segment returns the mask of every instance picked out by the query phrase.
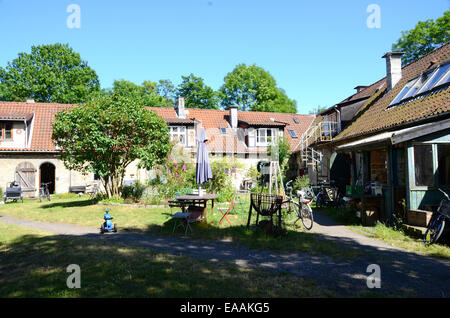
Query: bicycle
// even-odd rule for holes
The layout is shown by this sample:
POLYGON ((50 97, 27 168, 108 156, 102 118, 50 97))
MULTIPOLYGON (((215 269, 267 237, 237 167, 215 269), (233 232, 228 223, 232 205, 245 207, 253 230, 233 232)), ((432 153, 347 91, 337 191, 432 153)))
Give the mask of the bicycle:
POLYGON ((439 238, 443 232, 445 225, 446 219, 450 219, 450 197, 442 189, 437 189, 445 195, 446 199, 442 199, 438 208, 436 212, 434 212, 430 220, 423 238, 423 241, 426 246, 430 245, 436 242, 439 238))
POLYGON ((293 189, 291 186, 293 179, 287 183, 285 187, 286 191, 286 196, 287 200, 283 201, 281 207, 287 220, 287 223, 294 224, 301 219, 303 225, 307 230, 311 230, 313 226, 313 213, 310 204, 311 200, 307 200, 305 192, 301 191, 298 191, 299 197, 299 202, 294 201, 292 194, 293 189))
POLYGON ((48 201, 50 201, 50 194, 48 186, 48 185, 52 183, 50 182, 46 183, 41 183, 41 185, 39 193, 39 199, 41 203, 43 199, 47 198, 48 201))
POLYGON ((330 185, 326 185, 325 182, 321 182, 319 191, 315 197, 316 206, 317 208, 328 207, 333 207, 337 209, 345 208, 345 203, 344 196, 337 187, 332 186, 333 181, 331 181, 330 185))

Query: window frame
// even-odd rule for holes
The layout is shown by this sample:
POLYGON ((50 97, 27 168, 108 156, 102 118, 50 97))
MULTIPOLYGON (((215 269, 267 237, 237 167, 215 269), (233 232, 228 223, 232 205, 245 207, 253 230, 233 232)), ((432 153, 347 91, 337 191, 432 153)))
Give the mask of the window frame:
POLYGON ((173 141, 175 140, 178 143, 182 145, 187 146, 188 144, 187 132, 188 130, 186 126, 178 125, 170 125, 169 128, 170 140, 173 141), (184 141, 183 143, 180 139, 180 137, 184 136, 184 141), (184 129, 184 132, 180 131, 180 129, 184 129), (177 130, 177 132, 174 132, 175 127, 177 130))
POLYGON ((14 124, 15 123, 6 121, 4 122, 0 122, 0 141, 3 142, 7 141, 8 142, 12 141, 14 140, 13 136, 14 124), (6 126, 9 125, 10 125, 10 138, 6 138, 6 126))
POLYGON ((263 128, 257 128, 256 131, 256 143, 255 143, 257 147, 267 147, 271 145, 274 141, 278 139, 278 129, 276 128, 269 128, 265 127, 263 128), (262 136, 263 138, 264 136, 265 140, 265 142, 261 141, 262 136), (263 137, 261 134, 264 130, 265 134, 263 137), (271 139, 270 141, 268 140, 269 136, 271 139), (269 130, 270 132, 270 136, 268 134, 269 130))
POLYGON ((291 138, 298 138, 298 137, 294 130, 292 129, 288 129, 289 134, 290 132, 291 138))

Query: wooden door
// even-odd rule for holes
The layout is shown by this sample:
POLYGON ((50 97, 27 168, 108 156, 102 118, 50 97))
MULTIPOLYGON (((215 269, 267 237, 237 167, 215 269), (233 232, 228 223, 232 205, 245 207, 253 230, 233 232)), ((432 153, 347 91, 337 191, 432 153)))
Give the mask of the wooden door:
POLYGON ((27 162, 22 162, 16 167, 15 176, 15 181, 19 183, 19 184, 22 188, 23 191, 35 191, 36 189, 35 185, 36 175, 37 170, 36 169, 31 163, 27 162))

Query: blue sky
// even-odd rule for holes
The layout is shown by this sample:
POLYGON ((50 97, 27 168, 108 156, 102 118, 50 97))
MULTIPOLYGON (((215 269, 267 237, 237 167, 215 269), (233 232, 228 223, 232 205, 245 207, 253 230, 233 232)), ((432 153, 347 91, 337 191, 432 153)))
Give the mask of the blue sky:
POLYGON ((264 68, 274 76, 279 87, 284 88, 289 97, 297 100, 299 113, 306 113, 319 105, 329 107, 354 93, 354 86, 371 84, 385 75, 385 65, 382 56, 401 35, 401 31, 412 29, 417 22, 442 16, 444 11, 450 9, 450 0, 344 0, 340 1, 324 0, 313 1, 263 0, 130 0, 126 1, 104 0, 0 0, 0 66, 4 67, 21 52, 29 52, 32 45, 49 44, 57 42, 68 43, 98 73, 102 88, 110 87, 115 79, 125 79, 137 83, 149 80, 169 79, 177 86, 181 81, 181 76, 192 73, 203 78, 208 85, 217 90, 222 85, 224 76, 240 63, 255 64, 264 68), (76 4, 81 8, 81 28, 68 28, 66 22, 70 14, 65 11, 70 4, 76 4), (374 4, 380 7, 381 28, 369 28, 366 21, 372 12, 367 13, 367 6, 374 4))

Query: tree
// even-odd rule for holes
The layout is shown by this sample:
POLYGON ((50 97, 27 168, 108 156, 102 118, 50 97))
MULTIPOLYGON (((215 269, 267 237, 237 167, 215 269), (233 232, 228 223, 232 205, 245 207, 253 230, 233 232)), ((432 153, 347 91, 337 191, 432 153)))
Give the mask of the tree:
POLYGON ((3 99, 10 101, 24 101, 29 98, 39 102, 74 103, 80 103, 85 102, 89 94, 100 90, 100 86, 97 74, 93 69, 89 67, 87 62, 81 59, 80 55, 66 44, 61 44, 57 43, 52 45, 32 46, 30 54, 26 53, 19 53, 18 57, 7 64, 6 68, 0 68, 0 86, 3 86, 3 99))
POLYGON ((157 85, 157 90, 159 95, 165 98, 173 104, 175 101, 176 90, 174 85, 173 84, 170 80, 166 79, 167 80, 159 80, 158 84, 157 85))
POLYGON ((392 50, 406 52, 402 57, 402 63, 405 65, 414 61, 434 50, 438 47, 450 41, 450 11, 446 11, 442 17, 438 18, 434 21, 433 19, 418 22, 414 29, 402 32, 402 37, 397 42, 392 45, 392 50))
POLYGON ((119 197, 122 190, 124 174, 128 165, 135 160, 139 160, 139 167, 150 169, 157 164, 161 163, 170 151, 171 147, 167 125, 164 120, 155 113, 147 109, 131 98, 112 94, 92 96, 86 104, 60 112, 56 116, 53 126, 53 140, 61 149, 61 158, 67 168, 79 171, 83 173, 94 172, 102 179, 108 197, 119 197))
POLYGON ((233 71, 227 74, 224 79, 224 83, 220 89, 223 97, 222 102, 222 106, 227 106, 238 105, 241 110, 294 113, 297 112, 296 102, 288 98, 284 90, 277 87, 276 82, 270 73, 254 64, 249 66, 245 64, 240 64, 235 67, 233 71))
POLYGON ((178 87, 177 92, 177 96, 183 96, 185 99, 185 106, 191 108, 214 109, 219 109, 219 104, 220 98, 218 93, 214 91, 211 87, 205 85, 203 79, 200 77, 194 76, 192 73, 188 76, 182 76, 182 83, 178 87))
POLYGON ((172 101, 169 100, 159 95, 156 82, 149 81, 145 81, 140 85, 135 84, 129 81, 123 79, 114 81, 112 89, 106 90, 107 94, 119 95, 125 97, 133 99, 139 104, 143 106, 162 107, 168 107, 172 105, 172 101))
POLYGON ((271 161, 274 160, 279 162, 280 170, 284 173, 287 167, 288 161, 291 155, 290 146, 287 137, 283 136, 277 139, 274 144, 270 145, 267 150, 268 154, 271 158, 271 161))

